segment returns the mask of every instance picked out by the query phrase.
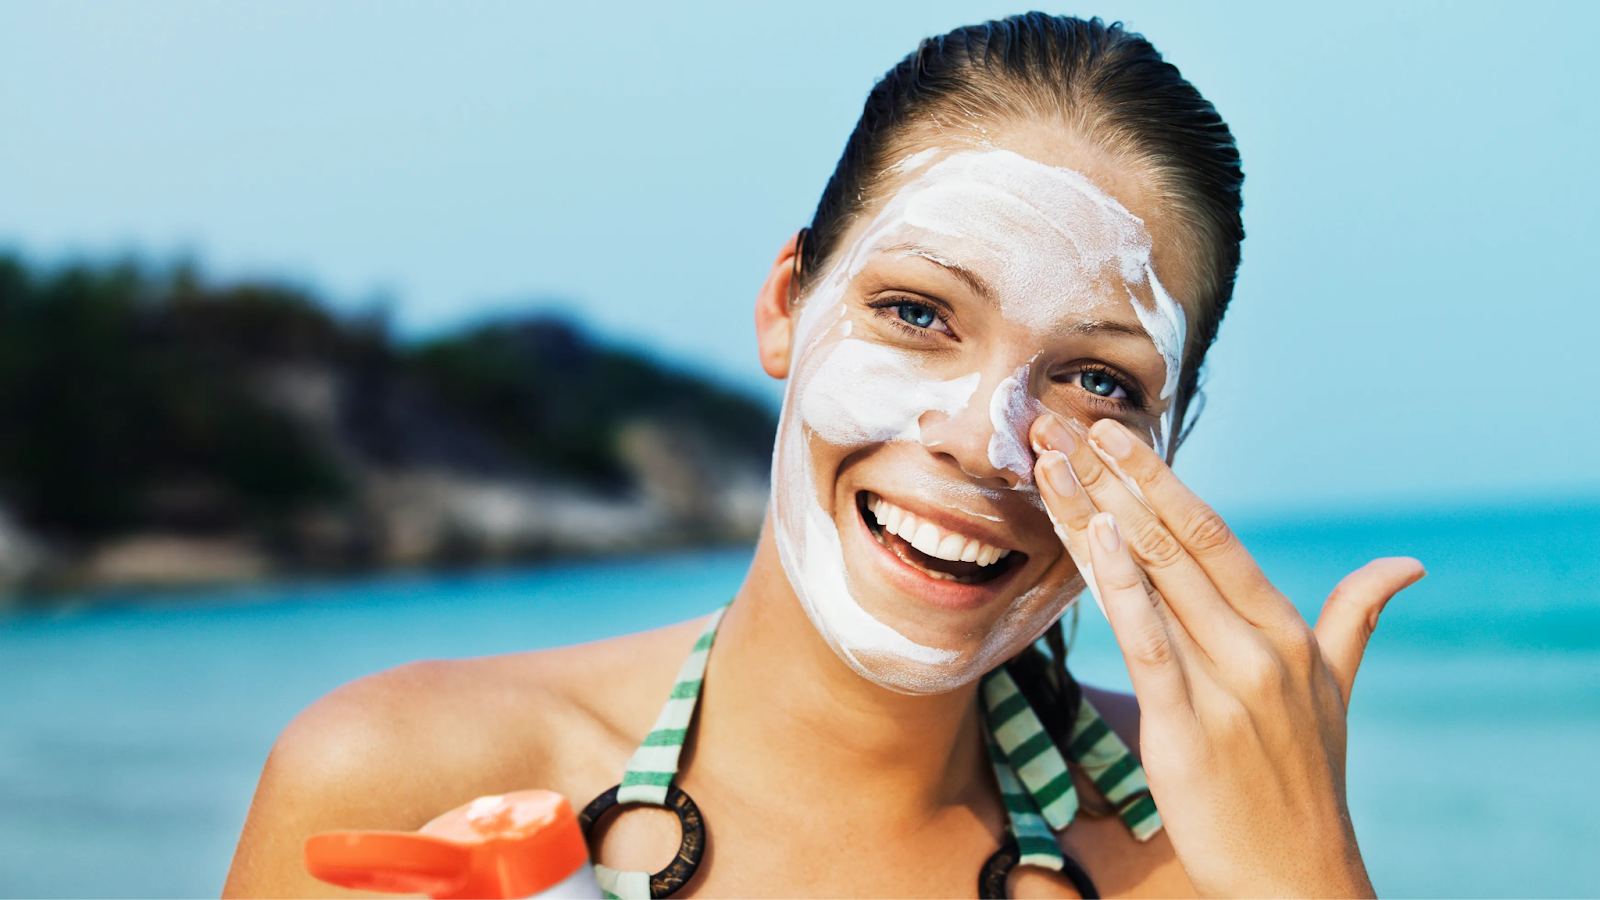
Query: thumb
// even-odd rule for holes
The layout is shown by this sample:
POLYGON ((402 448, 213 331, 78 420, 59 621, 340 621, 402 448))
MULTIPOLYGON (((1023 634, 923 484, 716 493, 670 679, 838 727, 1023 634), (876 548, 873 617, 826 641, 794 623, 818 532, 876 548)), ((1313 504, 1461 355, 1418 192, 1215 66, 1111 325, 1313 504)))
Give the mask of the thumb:
POLYGON ((1342 700, 1348 705, 1354 679, 1368 642, 1376 627, 1379 615, 1392 597, 1424 576, 1426 572, 1421 562, 1408 556, 1376 559, 1348 575, 1334 588, 1324 605, 1314 630, 1322 656, 1332 673, 1340 691, 1342 700))

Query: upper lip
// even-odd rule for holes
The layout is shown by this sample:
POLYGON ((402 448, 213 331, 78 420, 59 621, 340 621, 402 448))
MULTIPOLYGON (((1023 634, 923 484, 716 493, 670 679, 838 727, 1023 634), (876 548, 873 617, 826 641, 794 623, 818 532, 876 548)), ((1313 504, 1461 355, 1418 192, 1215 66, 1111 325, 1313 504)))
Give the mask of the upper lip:
MULTIPOLYGON (((1021 550, 1011 538, 998 535, 992 527, 993 523, 980 523, 970 519, 951 514, 949 510, 931 509, 927 504, 914 500, 905 499, 897 495, 873 488, 865 489, 914 515, 921 521, 928 521, 947 532, 955 532, 1002 549, 1016 551, 1021 550)), ((875 524, 875 520, 869 519, 869 524, 875 524)))

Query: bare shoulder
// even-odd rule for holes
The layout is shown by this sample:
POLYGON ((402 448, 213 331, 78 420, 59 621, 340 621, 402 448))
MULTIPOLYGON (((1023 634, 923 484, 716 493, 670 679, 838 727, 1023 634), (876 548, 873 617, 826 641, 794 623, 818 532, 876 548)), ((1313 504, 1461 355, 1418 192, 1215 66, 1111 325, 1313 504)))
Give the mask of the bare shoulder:
POLYGON ((470 659, 411 663, 340 686, 301 713, 278 738, 264 768, 224 890, 228 896, 327 896, 336 891, 302 873, 299 848, 307 836, 321 831, 355 829, 413 830, 440 813, 485 795, 535 787, 560 791, 579 807, 620 778, 622 768, 670 691, 675 672, 697 636, 700 621, 573 647, 470 659))
POLYGON ((1140 755, 1139 742, 1139 731, 1140 715, 1138 702, 1134 694, 1108 690, 1082 684, 1083 695, 1100 714, 1110 728, 1125 743, 1137 759, 1140 755))

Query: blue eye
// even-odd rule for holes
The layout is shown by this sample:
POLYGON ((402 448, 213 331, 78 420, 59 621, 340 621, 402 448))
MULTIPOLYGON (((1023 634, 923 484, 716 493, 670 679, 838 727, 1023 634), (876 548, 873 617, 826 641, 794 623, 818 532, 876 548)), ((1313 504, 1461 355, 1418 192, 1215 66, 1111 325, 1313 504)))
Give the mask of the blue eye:
POLYGON ((932 308, 924 305, 906 303, 897 305, 897 314, 901 320, 915 327, 922 329, 930 329, 939 323, 939 318, 932 308))
POLYGON ((1096 371, 1084 371, 1077 373, 1076 379, 1079 386, 1088 392, 1107 399, 1127 399, 1127 393, 1117 381, 1105 373, 1096 371))

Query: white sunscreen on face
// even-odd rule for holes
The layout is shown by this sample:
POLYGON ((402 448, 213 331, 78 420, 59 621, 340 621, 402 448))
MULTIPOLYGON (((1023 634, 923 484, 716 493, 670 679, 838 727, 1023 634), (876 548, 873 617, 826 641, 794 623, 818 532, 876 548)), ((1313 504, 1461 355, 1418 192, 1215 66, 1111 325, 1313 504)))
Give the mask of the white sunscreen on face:
POLYGON ((1011 471, 1016 477, 1019 490, 1032 488, 1034 483, 1032 471, 1034 460, 1028 436, 1033 422, 1047 409, 1030 391, 1030 363, 1020 367, 1010 376, 1000 382, 991 396, 989 407, 991 425, 994 429, 987 446, 988 459, 995 468, 1011 471))
POLYGON ((920 439, 919 421, 926 412, 939 411, 952 416, 965 408, 981 379, 978 373, 947 381, 934 381, 920 374, 914 357, 903 351, 859 339, 845 339, 817 351, 825 355, 800 403, 802 419, 822 438, 832 444, 846 445, 920 439))
MULTIPOLYGON (((1182 307, 1169 296, 1152 268, 1146 262, 1145 269, 1155 306, 1154 311, 1147 311, 1130 291, 1129 295, 1135 314, 1163 357, 1166 368, 1166 376, 1160 397, 1169 403, 1161 416, 1155 447, 1156 453, 1164 459, 1168 456, 1173 435, 1173 422, 1176 391, 1181 373, 1187 332, 1187 319, 1182 307)), ((1143 497, 1135 485, 1118 471, 1143 502, 1143 497)))
POLYGON ((817 604, 818 618, 825 622, 829 631, 825 634, 836 647, 850 648, 852 652, 848 660, 860 671, 863 667, 853 651, 869 651, 891 655, 911 662, 935 666, 952 662, 957 653, 918 645, 873 617, 853 601, 847 579, 840 537, 833 521, 818 506, 806 511, 805 577, 813 603, 817 604))
MULTIPOLYGON (((1032 358, 1015 360, 987 393, 979 393, 985 374, 930 371, 922 355, 876 341, 870 328, 853 329, 845 299, 851 284, 875 254, 891 250, 981 274, 1003 321, 1037 335, 1033 347, 1048 346, 1064 328, 1094 319, 1113 304, 1128 302, 1168 367, 1162 397, 1172 396, 1182 359, 1183 311, 1162 289, 1150 264, 1150 238, 1142 222, 1079 173, 1042 164, 1006 150, 965 151, 938 158, 944 150, 933 148, 905 157, 892 170, 909 180, 819 278, 797 317, 794 366, 773 461, 773 502, 778 550, 787 575, 813 624, 844 661, 867 679, 900 692, 945 692, 975 679, 1039 636, 1083 588, 1076 578, 1062 585, 1035 584, 1010 601, 976 648, 959 651, 917 644, 862 606, 846 565, 834 499, 833 473, 815 471, 813 440, 846 451, 892 441, 922 442, 923 417, 930 413, 987 431, 987 463, 1037 503, 1027 431, 1044 410, 1031 385, 1032 358), (1147 309, 1128 286, 1149 285, 1154 305, 1147 309)), ((949 507, 980 493, 994 500, 996 489, 930 478, 929 492, 949 507)))

